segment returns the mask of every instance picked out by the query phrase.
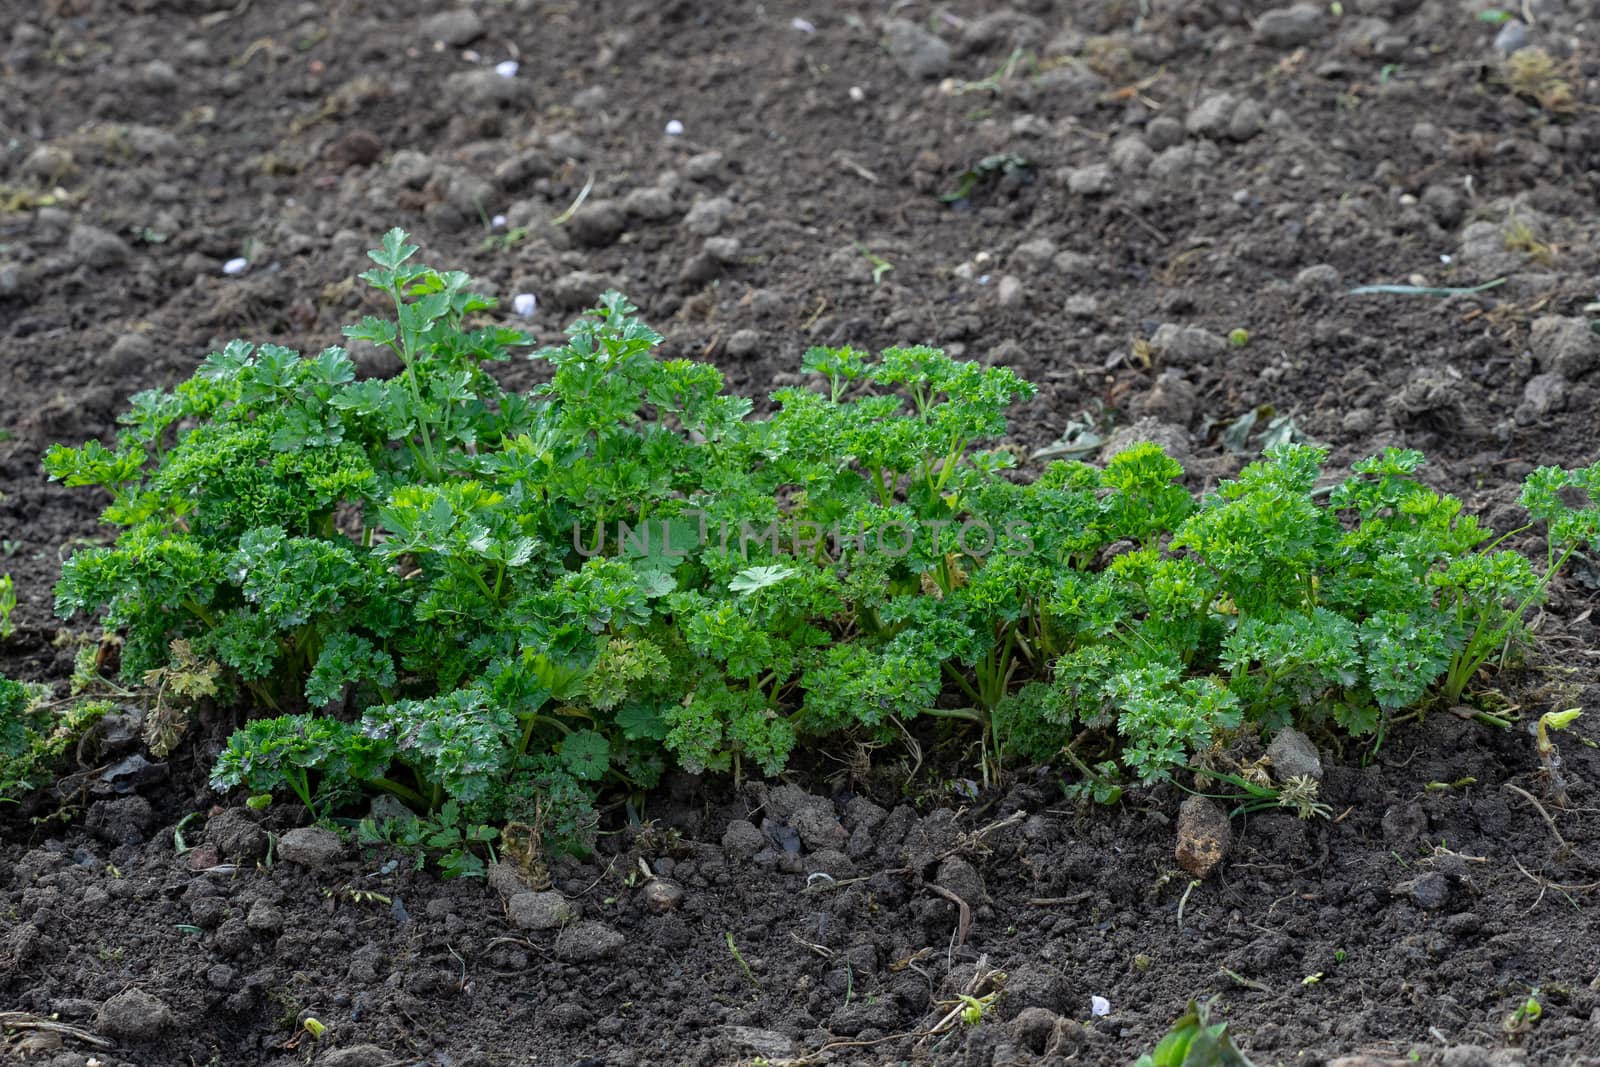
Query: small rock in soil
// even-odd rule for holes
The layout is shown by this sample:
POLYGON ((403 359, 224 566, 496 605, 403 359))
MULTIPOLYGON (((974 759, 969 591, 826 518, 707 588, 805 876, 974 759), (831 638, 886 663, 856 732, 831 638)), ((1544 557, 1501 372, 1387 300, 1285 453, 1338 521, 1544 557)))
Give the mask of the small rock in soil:
POLYGON ((664 221, 679 213, 670 191, 657 187, 646 187, 632 190, 624 198, 622 204, 624 210, 630 215, 648 221, 664 221))
POLYGON ((1579 379, 1600 366, 1600 336, 1591 329, 1588 320, 1576 317, 1542 316, 1534 321, 1528 345, 1539 366, 1544 370, 1557 372, 1570 380, 1579 379))
POLYGON ((43 144, 33 149, 23 160, 19 168, 22 175, 44 182, 55 182, 66 176, 74 167, 74 157, 70 151, 53 145, 43 144))
POLYGON ((213 949, 225 956, 232 957, 242 955, 254 946, 255 941, 243 918, 233 918, 221 923, 213 937, 213 949))
POLYGON ((1427 814, 1421 805, 1413 802, 1388 808, 1383 814, 1381 824, 1385 843, 1394 848, 1406 849, 1416 843, 1428 830, 1427 814))
POLYGON ((700 236, 710 236, 718 232, 726 223, 734 210, 734 203, 729 199, 724 197, 702 198, 696 200, 683 219, 681 225, 691 233, 700 236))
POLYGON ((1289 7, 1273 9, 1265 12, 1258 19, 1255 26, 1255 38, 1265 45, 1282 48, 1291 48, 1309 44, 1316 40, 1324 31, 1324 12, 1320 5, 1309 3, 1299 3, 1289 7))
POLYGON ((1096 276, 1098 268, 1093 256, 1073 251, 1064 251, 1053 257, 1051 264, 1054 271, 1066 281, 1082 281, 1096 276))
POLYGON ((339 1049, 330 1050, 316 1061, 317 1067, 380 1067, 396 1061, 394 1055, 381 1047, 371 1044, 358 1044, 339 1049))
POLYGON ((145 841, 154 821, 154 813, 149 801, 137 796, 98 801, 89 807, 85 821, 86 828, 96 836, 112 844, 138 844, 145 841))
POLYGON ((744 1060, 753 1057, 774 1062, 794 1059, 799 1053, 798 1046, 790 1037, 776 1031, 745 1026, 729 1025, 721 1028, 721 1035, 729 1047, 733 1059, 744 1060))
POLYGON ((1067 184, 1069 191, 1076 195, 1089 196, 1100 196, 1109 193, 1113 186, 1113 172, 1109 163, 1097 163, 1071 169, 1067 175, 1067 184))
POLYGON ((539 931, 555 929, 567 924, 576 918, 578 913, 575 907, 559 893, 552 891, 518 893, 507 900, 507 909, 511 922, 520 929, 539 931))
POLYGON ((189 903, 189 920, 192 924, 208 929, 214 927, 221 922, 228 909, 225 901, 217 896, 199 896, 189 903))
POLYGON ((440 12, 424 19, 419 26, 419 35, 426 41, 439 41, 451 46, 463 46, 482 36, 484 29, 482 21, 477 14, 469 9, 457 9, 440 12))
POLYGON ((602 200, 587 202, 566 224, 568 231, 579 246, 590 248, 602 248, 613 244, 624 230, 626 222, 625 213, 621 206, 612 201, 602 200))
POLYGON ((834 1034, 849 1037, 860 1035, 864 1030, 873 1029, 887 1032, 892 1030, 899 1024, 899 1010, 892 998, 857 998, 835 1010, 828 1018, 828 1030, 834 1034))
POLYGON ((160 999, 137 988, 130 988, 104 1002, 96 1016, 95 1025, 98 1032, 119 1040, 142 1041, 152 1040, 175 1022, 171 1009, 160 999))
POLYGON ((683 887, 674 882, 658 878, 647 883, 641 894, 646 910, 652 914, 665 914, 675 910, 681 906, 686 895, 683 887))
POLYGON ((875 830, 887 817, 888 813, 886 809, 867 798, 859 795, 852 798, 845 807, 843 823, 853 830, 859 826, 869 831, 875 830))
POLYGON ((702 182, 715 178, 721 173, 724 165, 724 155, 716 150, 692 155, 684 164, 684 173, 690 180, 702 182))
POLYGON ((737 262, 742 250, 742 243, 738 238, 729 236, 709 237, 704 242, 703 249, 706 254, 718 262, 724 264, 731 264, 737 262))
POLYGON ((376 135, 367 130, 357 129, 347 133, 331 143, 325 151, 324 156, 328 161, 342 167, 367 166, 377 162, 383 156, 384 144, 376 135))
POLYGON ((1294 283, 1298 288, 1328 290, 1336 288, 1340 281, 1340 275, 1337 268, 1329 264, 1318 264, 1303 269, 1295 275, 1294 283))
POLYGON ((497 861, 487 865, 485 882, 487 886, 504 898, 508 899, 519 894, 533 891, 533 887, 528 882, 521 868, 514 864, 497 861))
POLYGON ((568 928, 557 938, 556 955, 565 962, 587 962, 607 957, 619 950, 626 942, 626 936, 602 923, 593 921, 582 921, 568 928))
POLYGON ((22 268, 16 263, 0 263, 0 297, 16 297, 20 295, 24 284, 22 268))
POLYGON ((1014 970, 1009 969, 1005 987, 1005 996, 1001 999, 1002 1011, 1007 1018, 1016 1018, 1029 1008, 1043 1008, 1057 1015, 1068 1013, 1074 1000, 1071 985, 1065 976, 1049 965, 1029 960, 1014 970))
POLYGON ((722 272, 721 266, 715 258, 704 251, 688 259, 678 273, 678 281, 681 287, 691 290, 703 286, 719 277, 722 272))
POLYGON ((952 50, 947 42, 915 23, 904 19, 894 19, 884 26, 884 44, 891 58, 907 76, 914 78, 925 79, 940 76, 950 67, 952 50))
POLYGON ((1108 155, 1111 165, 1124 174, 1137 175, 1146 171, 1154 157, 1154 153, 1150 145, 1138 135, 1130 134, 1119 138, 1111 145, 1108 155))
POLYGON ((206 978, 209 985, 216 989, 225 991, 233 987, 237 979, 237 971, 232 967, 221 963, 211 965, 206 972, 206 978))
POLYGON ((1255 99, 1247 98, 1240 102, 1229 119, 1227 131, 1230 138, 1238 143, 1250 140, 1259 134, 1266 125, 1267 117, 1261 105, 1255 99))
POLYGON ((160 59, 150 61, 139 68, 138 80, 145 89, 155 93, 170 93, 179 87, 179 77, 175 68, 169 63, 160 59))
POLYGON ((790 826, 799 833, 801 840, 809 851, 818 851, 824 849, 842 849, 848 840, 848 834, 834 814, 830 805, 824 800, 821 804, 809 804, 794 812, 789 819, 790 826))
POLYGON ((1227 352, 1227 343, 1222 337, 1201 328, 1167 323, 1158 327, 1150 342, 1151 348, 1169 364, 1179 366, 1186 366, 1198 363, 1207 364, 1227 352))
POLYGON ((1183 124, 1175 117, 1168 115, 1162 115, 1150 120, 1145 129, 1145 136, 1150 148, 1157 152, 1182 144, 1186 138, 1183 124))
POLYGON ((333 832, 317 827, 305 827, 289 830, 279 838, 277 853, 279 859, 316 869, 328 866, 340 860, 343 856, 345 848, 343 841, 333 832))
POLYGON ((1198 403, 1196 388, 1175 369, 1169 368, 1162 372, 1149 391, 1133 399, 1130 406, 1135 416, 1186 427, 1192 422, 1198 403))
POLYGON ((1419 201, 1431 214, 1440 227, 1453 228, 1459 224, 1465 212, 1465 199, 1452 184, 1436 183, 1425 187, 1419 201))
POLYGON ((540 147, 531 147, 516 153, 498 164, 493 171, 493 180, 504 192, 511 193, 521 191, 536 179, 550 175, 554 169, 549 152, 540 147))
POLYGON ((735 820, 730 823, 721 840, 722 847, 731 859, 749 860, 768 845, 767 838, 754 824, 746 820, 735 820))
POLYGON ((282 910, 275 905, 265 900, 257 900, 250 908, 245 919, 246 925, 252 931, 275 933, 283 928, 285 920, 282 910))
POLYGON ((1197 878, 1204 878, 1223 860, 1232 845, 1232 828, 1223 810, 1207 797, 1189 796, 1182 803, 1178 820, 1175 856, 1179 866, 1197 878))
POLYGON ((1159 445, 1170 457, 1187 466, 1193 448, 1191 435, 1184 426, 1162 422, 1149 418, 1140 418, 1131 425, 1118 428, 1109 435, 1098 454, 1098 460, 1103 464, 1120 452, 1139 442, 1146 441, 1159 445))
POLYGON ((1267 755, 1271 759, 1273 778, 1281 784, 1294 777, 1304 776, 1320 782, 1323 777, 1323 767, 1316 747, 1304 733, 1291 727, 1279 731, 1267 749, 1267 755))
POLYGON ((762 348, 762 334, 757 330, 747 328, 735 331, 729 338, 726 347, 728 354, 732 357, 741 359, 750 358, 758 354, 762 348))
POLYGON ((132 257, 132 248, 122 238, 104 229, 86 224, 78 224, 71 229, 67 243, 67 251, 79 263, 94 270, 107 269, 123 265, 132 257))
POLYGON ((531 80, 502 77, 492 69, 475 69, 451 74, 445 79, 443 97, 448 106, 465 115, 475 109, 487 108, 502 104, 509 106, 526 105, 533 101, 533 86, 531 80))
POLYGON ((577 310, 591 305, 601 293, 611 286, 607 277, 596 272, 579 270, 556 279, 549 287, 548 293, 552 306, 563 311, 577 310))
POLYGON ((972 908, 979 906, 986 899, 983 881, 975 867, 965 859, 957 856, 946 858, 940 863, 935 875, 935 882, 960 898, 972 908))
POLYGON ((805 858, 805 870, 807 874, 818 873, 824 874, 837 880, 853 877, 856 873, 856 869, 847 852, 832 848, 827 848, 813 853, 805 858))
POLYGON ((1496 50, 1508 56, 1528 46, 1532 40, 1527 24, 1514 18, 1504 24, 1494 39, 1493 45, 1496 50))
POLYGON ((1210 95, 1201 101, 1187 116, 1184 124, 1187 131, 1194 135, 1214 138, 1226 128, 1231 117, 1238 104, 1237 99, 1230 93, 1223 92, 1210 95))
POLYGON ((997 47, 1020 48, 1036 46, 1045 34, 1045 24, 1036 17, 1012 10, 1000 10, 970 20, 961 29, 961 41, 964 51, 980 51, 997 47))
POLYGON ((1026 294, 1023 284, 1020 279, 1012 275, 1003 276, 997 286, 997 298, 1000 306, 1011 307, 1019 305, 1024 301, 1026 294))
POLYGON ((1565 405, 1566 397, 1570 384, 1562 374, 1555 372, 1547 372, 1533 376, 1524 387, 1523 401, 1516 410, 1516 421, 1522 425, 1528 425, 1553 412, 1560 411, 1565 405))
POLYGON ((1417 906, 1426 910, 1438 910, 1448 904, 1453 892, 1452 882, 1448 876, 1437 872, 1428 872, 1418 877, 1395 886, 1392 892, 1396 895, 1408 896, 1417 906))
POLYGON ((250 861, 264 854, 267 839, 265 833, 257 823, 253 814, 243 807, 226 809, 210 819, 205 825, 204 834, 206 843, 216 848, 224 858, 235 861, 250 861))
POLYGON ((1035 1006, 1023 1009, 1012 1023, 1013 1030, 1019 1040, 1033 1053, 1039 1054, 1043 1053, 1053 1034, 1059 1017, 1056 1013, 1045 1008, 1035 1006))

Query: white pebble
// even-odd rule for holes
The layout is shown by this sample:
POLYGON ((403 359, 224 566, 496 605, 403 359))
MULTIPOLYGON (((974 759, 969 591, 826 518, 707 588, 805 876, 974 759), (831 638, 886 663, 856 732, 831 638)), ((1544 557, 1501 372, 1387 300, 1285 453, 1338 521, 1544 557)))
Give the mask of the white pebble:
POLYGON ((498 214, 492 217, 491 222, 492 227, 496 229, 500 229, 505 227, 507 223, 506 215, 498 214))
POLYGON ((1448 254, 1440 254, 1439 259, 1441 263, 1447 265, 1452 261, 1452 257, 1448 254))
POLYGON ((866 94, 864 89, 859 86, 851 86, 847 92, 851 100, 858 103, 864 101, 866 94))
POLYGON ((684 132, 684 126, 682 122, 676 119, 672 119, 667 122, 665 128, 665 133, 669 136, 681 136, 684 132))
POLYGON ((519 65, 517 61, 511 60, 506 60, 495 65, 495 71, 500 77, 509 78, 515 77, 519 69, 519 65))
POLYGON ((521 293, 514 296, 512 302, 513 310, 518 316, 526 318, 531 317, 536 313, 538 304, 537 297, 530 293, 521 293))
POLYGON ((813 34, 817 31, 815 25, 811 22, 802 18, 797 17, 791 20, 791 28, 807 34, 813 34))
POLYGON ((249 265, 248 261, 242 257, 236 257, 227 261, 222 268, 223 273, 227 275, 236 275, 241 274, 247 270, 249 265))
POLYGON ((1111 1011, 1111 1006, 1109 1000, 1103 996, 1093 995, 1091 998, 1091 1011, 1093 1016, 1098 1017, 1104 1017, 1109 1015, 1111 1011))

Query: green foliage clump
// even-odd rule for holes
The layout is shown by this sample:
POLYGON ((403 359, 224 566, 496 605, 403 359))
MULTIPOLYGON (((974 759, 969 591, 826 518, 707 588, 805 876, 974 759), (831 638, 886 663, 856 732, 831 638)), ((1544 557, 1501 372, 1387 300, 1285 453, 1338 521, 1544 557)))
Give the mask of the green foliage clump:
POLYGON ((63 707, 50 703, 46 687, 16 681, 0 675, 0 804, 17 803, 27 794, 50 783, 54 779, 62 759, 83 733, 112 707, 107 703, 95 701, 75 701, 63 707))
POLYGON ((341 347, 312 356, 234 341, 174 390, 136 395, 115 446, 53 447, 45 459, 51 477, 108 490, 116 544, 74 554, 56 591, 61 614, 98 611, 127 637, 121 667, 133 679, 167 667, 175 651, 218 668, 220 689, 265 711, 233 736, 213 772, 217 788, 287 789, 322 814, 373 788, 397 795, 428 819, 405 838, 429 841, 512 821, 582 835, 571 808, 605 786, 647 791, 666 769, 779 772, 802 740, 844 730, 893 737, 911 720, 933 716, 978 731, 987 775, 1009 758, 1091 760, 1095 794, 1110 797, 1124 772, 1155 782, 1231 731, 1324 723, 1358 737, 1380 731, 1393 713, 1436 695, 1456 701, 1481 666, 1525 635, 1524 620, 1567 555, 1600 539, 1600 467, 1531 475, 1523 501, 1550 534, 1543 568, 1499 548, 1456 500, 1421 485, 1418 453, 1390 449, 1323 493, 1320 449, 1283 445, 1199 502, 1181 485, 1182 467, 1153 444, 1134 445, 1101 468, 1059 461, 1024 483, 1009 452, 981 447, 1005 435, 1007 411, 1035 391, 1009 370, 958 361, 933 348, 813 348, 803 360, 819 386, 778 389, 770 417, 751 418, 752 401, 727 395, 713 366, 657 356, 661 340, 615 292, 570 327, 566 343, 531 354, 551 365, 550 381, 524 394, 504 390, 483 368, 532 341, 482 318, 493 302, 470 294, 466 276, 412 265, 415 249, 398 229, 386 235, 363 279, 391 298, 393 319, 366 318, 346 335, 393 348, 404 369, 392 381, 361 380, 341 347))

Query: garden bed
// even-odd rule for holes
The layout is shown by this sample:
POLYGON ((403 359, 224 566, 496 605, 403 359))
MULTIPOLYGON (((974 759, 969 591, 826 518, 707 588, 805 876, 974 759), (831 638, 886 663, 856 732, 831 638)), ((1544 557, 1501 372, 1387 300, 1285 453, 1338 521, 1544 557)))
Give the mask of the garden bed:
MULTIPOLYGON (((0 219, 0 564, 19 596, 0 673, 65 689, 88 628, 54 619, 51 592, 64 554, 104 537, 95 496, 46 482, 38 458, 51 443, 109 437, 130 393, 175 384, 234 336, 318 352, 370 307, 352 278, 379 232, 403 225, 434 264, 468 270, 513 323, 548 343, 606 287, 623 290, 678 356, 714 362, 742 396, 800 383, 799 355, 812 345, 928 344, 1019 373, 1039 391, 1012 411, 1009 443, 1022 457, 1099 459, 1143 437, 1181 458, 1195 492, 1236 474, 1274 434, 1327 444, 1335 468, 1395 445, 1427 452, 1423 478, 1506 532, 1527 472, 1596 461, 1600 338, 1591 332, 1600 125, 1582 13, 1537 3, 1504 19, 1453 3, 1382 0, 1268 13, 1263 5, 1021 3, 1016 10, 869 6, 485 3, 473 15, 380 5, 101 5, 47 4, 4 41, 0 219), (1351 293, 1366 284, 1474 290, 1480 291, 1351 293)), ((1581 554, 1553 586, 1526 669, 1493 679, 1517 724, 1502 730, 1439 709, 1372 746, 1321 737, 1327 818, 1241 813, 1222 866, 1194 882, 1173 857, 1182 791, 1136 788, 1108 808, 1064 796, 1072 768, 1013 769, 1001 787, 981 790, 975 749, 827 746, 796 761, 784 784, 669 775, 634 821, 613 808, 594 854, 446 882, 402 853, 305 834, 292 802, 255 813, 206 785, 235 716, 219 709, 164 760, 117 765, 139 747, 102 725, 64 785, 71 821, 31 824, 39 797, 8 818, 0 854, 0 1008, 13 1008, 10 1054, 43 1063, 715 1063, 819 1057, 819 1062, 1126 1063, 1153 1046, 1191 999, 1208 999, 1255 1062, 1583 1063, 1600 1057, 1594 725, 1584 716, 1560 736, 1567 802, 1557 805, 1530 726, 1544 711, 1595 706, 1600 572, 1581 554), (975 1025, 951 1008, 1000 988, 975 1025)), ((493 368, 507 388, 529 388, 542 372, 520 359, 493 368)), ((379 349, 352 347, 362 374, 394 373, 379 349)))

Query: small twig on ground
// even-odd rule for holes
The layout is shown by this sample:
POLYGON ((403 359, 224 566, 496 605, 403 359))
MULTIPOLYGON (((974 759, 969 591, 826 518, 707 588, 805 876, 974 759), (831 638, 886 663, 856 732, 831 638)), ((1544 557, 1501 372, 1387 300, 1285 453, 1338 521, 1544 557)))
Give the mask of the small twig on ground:
POLYGON ((1201 879, 1190 879, 1180 899, 1177 910, 1177 926, 1180 933, 1183 929, 1183 917, 1187 902, 1194 888, 1202 884, 1201 879))
POLYGON ((1553 818, 1538 799, 1534 795, 1518 786, 1509 782, 1504 784, 1504 788, 1522 797, 1530 803, 1545 821, 1559 845, 1558 857, 1563 857, 1571 852, 1571 847, 1561 834, 1553 818))
POLYGON ((1037 906, 1074 905, 1086 902, 1094 897, 1093 893, 1087 891, 1069 896, 1057 897, 1044 897, 1028 898, 1026 904, 1037 906))
POLYGON ((881 179, 873 172, 861 164, 841 153, 835 153, 834 160, 873 185, 881 184, 881 179))
POLYGON ((1270 995, 1272 991, 1269 987, 1262 983, 1248 978, 1223 966, 1219 971, 1240 986, 1262 992, 1270 995))
POLYGON ((571 205, 559 215, 551 220, 551 226, 560 226, 569 221, 577 212, 589 195, 593 188, 595 179, 594 173, 591 171, 586 182, 571 205))
POLYGON ((791 932, 790 936, 796 943, 818 955, 825 960, 833 960, 839 954, 835 951, 819 944, 808 942, 791 932))
POLYGON ((958 947, 965 944, 972 925, 972 915, 971 908, 968 903, 952 891, 940 885, 928 883, 927 888, 958 906, 958 919, 956 943, 958 947))
POLYGON ((89 1031, 67 1024, 52 1020, 42 1018, 20 1011, 0 1012, 0 1029, 6 1032, 28 1030, 47 1032, 52 1033, 91 1045, 98 1048, 109 1049, 115 1047, 115 1043, 100 1037, 89 1031))

